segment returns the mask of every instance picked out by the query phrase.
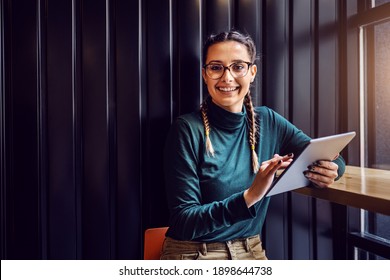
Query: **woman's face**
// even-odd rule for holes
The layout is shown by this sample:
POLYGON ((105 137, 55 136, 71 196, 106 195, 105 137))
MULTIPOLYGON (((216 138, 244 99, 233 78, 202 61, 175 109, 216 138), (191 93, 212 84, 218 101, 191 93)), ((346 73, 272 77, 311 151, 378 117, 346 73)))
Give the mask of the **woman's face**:
MULTIPOLYGON (((237 113, 242 111, 243 102, 245 95, 249 92, 250 83, 254 80, 257 70, 256 65, 252 65, 249 69, 247 74, 243 77, 235 78, 227 68, 219 79, 211 79, 206 73, 204 67, 202 70, 202 75, 212 99, 213 102, 219 106, 231 112, 237 113)), ((227 41, 225 42, 217 43, 209 47, 206 60, 206 64, 221 64, 226 67, 237 62, 251 62, 250 56, 245 45, 242 44, 235 41, 227 41)))

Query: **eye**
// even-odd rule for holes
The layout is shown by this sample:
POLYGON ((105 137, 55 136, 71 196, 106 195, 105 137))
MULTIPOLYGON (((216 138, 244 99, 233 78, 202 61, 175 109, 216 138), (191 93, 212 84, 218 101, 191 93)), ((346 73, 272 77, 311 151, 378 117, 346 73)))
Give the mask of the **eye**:
POLYGON ((223 66, 218 64, 212 64, 207 67, 212 71, 216 71, 215 72, 221 71, 223 70, 223 66))
POLYGON ((236 63, 232 65, 232 67, 233 71, 237 72, 244 71, 246 68, 246 64, 244 63, 236 63))

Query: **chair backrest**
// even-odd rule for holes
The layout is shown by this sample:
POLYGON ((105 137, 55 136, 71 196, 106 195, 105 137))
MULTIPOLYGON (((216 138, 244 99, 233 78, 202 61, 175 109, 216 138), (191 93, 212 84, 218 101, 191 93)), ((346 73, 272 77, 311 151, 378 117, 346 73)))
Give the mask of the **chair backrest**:
POLYGON ((160 259, 163 243, 165 238, 165 234, 168 228, 169 227, 162 227, 158 228, 151 228, 146 230, 144 236, 144 260, 156 260, 160 259))

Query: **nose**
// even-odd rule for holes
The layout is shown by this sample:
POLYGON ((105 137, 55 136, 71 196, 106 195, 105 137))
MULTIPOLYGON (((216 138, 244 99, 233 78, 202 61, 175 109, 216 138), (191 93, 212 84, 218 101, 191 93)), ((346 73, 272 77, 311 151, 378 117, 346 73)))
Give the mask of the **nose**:
POLYGON ((234 78, 231 73, 229 68, 227 67, 225 67, 223 75, 222 74, 221 80, 225 82, 229 82, 234 80, 234 78))

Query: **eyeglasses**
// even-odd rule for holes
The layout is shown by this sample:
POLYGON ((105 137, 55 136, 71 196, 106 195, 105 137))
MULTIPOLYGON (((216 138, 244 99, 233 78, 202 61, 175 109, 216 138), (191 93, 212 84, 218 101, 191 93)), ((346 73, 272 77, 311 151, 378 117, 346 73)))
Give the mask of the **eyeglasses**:
POLYGON ((208 77, 215 80, 221 78, 224 74, 226 70, 229 70, 231 74, 234 78, 240 78, 245 76, 248 72, 249 68, 254 63, 246 62, 235 62, 228 66, 224 66, 221 64, 216 63, 212 63, 202 66, 205 70, 208 77))

